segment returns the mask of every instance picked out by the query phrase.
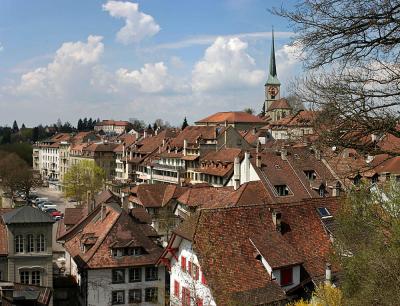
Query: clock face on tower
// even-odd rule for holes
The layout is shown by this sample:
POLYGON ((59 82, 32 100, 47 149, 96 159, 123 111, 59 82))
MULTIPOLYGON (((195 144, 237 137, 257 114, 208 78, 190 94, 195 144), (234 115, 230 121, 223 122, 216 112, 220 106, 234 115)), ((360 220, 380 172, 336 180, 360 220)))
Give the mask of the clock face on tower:
POLYGON ((268 93, 271 94, 269 95, 273 97, 277 96, 278 92, 279 94, 279 88, 275 86, 271 86, 270 88, 269 86, 268 93))

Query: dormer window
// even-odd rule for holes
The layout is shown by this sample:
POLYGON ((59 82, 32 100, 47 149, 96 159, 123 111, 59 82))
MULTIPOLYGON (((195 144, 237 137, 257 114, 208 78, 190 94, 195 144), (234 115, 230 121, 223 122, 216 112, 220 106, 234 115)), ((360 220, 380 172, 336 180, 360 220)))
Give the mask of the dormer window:
POLYGON ((361 180, 361 176, 362 175, 358 174, 354 177, 354 185, 358 186, 359 184, 360 186, 361 180))
POLYGON ((328 218, 332 218, 332 216, 326 207, 320 207, 318 208, 317 209, 317 210, 321 218, 324 219, 328 218))
POLYGON ((289 268, 284 268, 280 270, 280 285, 283 286, 287 286, 293 284, 293 268, 291 267, 287 267, 289 268))
POLYGON ((139 256, 145 253, 144 249, 141 247, 120 247, 118 248, 113 248, 111 252, 113 257, 134 256, 139 256))
POLYGON ((275 185, 275 190, 278 196, 286 196, 290 194, 290 191, 287 185, 275 185))
POLYGON ((324 185, 322 184, 319 188, 319 196, 321 197, 325 197, 326 193, 326 189, 324 185))
POLYGON ((378 183, 379 174, 378 176, 378 174, 374 174, 371 178, 371 183, 374 184, 378 183))
POLYGON ((304 173, 308 180, 313 181, 317 178, 316 172, 313 170, 305 170, 304 173))

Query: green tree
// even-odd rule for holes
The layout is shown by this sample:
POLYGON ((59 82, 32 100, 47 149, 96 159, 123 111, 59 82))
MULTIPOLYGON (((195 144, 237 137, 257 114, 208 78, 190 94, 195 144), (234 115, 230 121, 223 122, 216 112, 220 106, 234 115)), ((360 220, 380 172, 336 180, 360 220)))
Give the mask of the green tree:
POLYGON ((184 130, 188 125, 187 119, 188 118, 184 117, 184 120, 182 124, 181 130, 184 130))
POLYGON ((370 186, 363 185, 354 190, 350 191, 336 218, 334 239, 335 257, 342 270, 341 281, 341 288, 347 305, 400 305, 400 283, 399 278, 400 270, 400 185, 396 181, 379 188, 375 186, 372 192, 370 186))
POLYGON ((254 109, 250 108, 245 108, 243 111, 249 114, 254 114, 255 113, 254 109))
POLYGON ((12 129, 13 133, 17 133, 19 130, 18 124, 17 124, 16 120, 14 120, 12 129))
POLYGON ((63 183, 65 191, 65 196, 75 198, 80 205, 86 198, 88 191, 93 195, 102 189, 105 178, 105 172, 102 168, 98 166, 92 161, 84 160, 70 167, 64 177, 63 183))
POLYGON ((263 103, 262 109, 260 114, 263 118, 266 114, 265 103, 263 103))

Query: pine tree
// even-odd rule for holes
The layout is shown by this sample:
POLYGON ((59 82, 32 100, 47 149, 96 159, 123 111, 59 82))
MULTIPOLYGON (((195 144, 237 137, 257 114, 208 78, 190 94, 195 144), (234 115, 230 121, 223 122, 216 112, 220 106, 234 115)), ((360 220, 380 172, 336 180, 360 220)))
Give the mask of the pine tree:
POLYGON ((19 130, 18 124, 17 124, 16 120, 14 120, 12 129, 13 133, 17 133, 19 130))
POLYGON ((261 116, 264 117, 266 114, 265 104, 264 102, 262 108, 261 112, 261 116))
POLYGON ((24 123, 23 123, 21 127, 21 129, 26 129, 26 127, 24 123))
POLYGON ((83 123, 82 119, 79 119, 77 125, 77 129, 78 131, 82 131, 83 127, 82 128, 83 123))
POLYGON ((153 126, 153 130, 156 131, 158 127, 156 122, 154 122, 153 126))
POLYGON ((37 142, 39 138, 39 129, 38 127, 34 127, 32 133, 32 142, 37 142))
POLYGON ((83 121, 83 123, 82 127, 83 131, 86 131, 88 128, 88 121, 86 117, 85 117, 83 121))
POLYGON ((152 130, 152 127, 150 123, 147 128, 148 130, 152 130))
POLYGON ((88 121, 88 127, 87 128, 88 130, 92 130, 94 127, 92 118, 91 117, 88 121))
POLYGON ((188 125, 187 119, 185 116, 184 119, 181 129, 182 130, 184 130, 188 125))

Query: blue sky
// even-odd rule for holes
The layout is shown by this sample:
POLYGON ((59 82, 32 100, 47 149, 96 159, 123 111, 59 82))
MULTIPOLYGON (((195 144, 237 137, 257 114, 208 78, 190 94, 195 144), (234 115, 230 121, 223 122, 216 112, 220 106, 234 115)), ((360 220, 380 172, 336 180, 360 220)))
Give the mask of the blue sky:
POLYGON ((160 117, 178 126, 186 115, 191 122, 217 111, 241 110, 248 107, 260 110, 263 100, 263 84, 265 80, 270 47, 270 32, 273 24, 276 34, 276 43, 278 66, 278 75, 284 88, 293 77, 301 73, 301 65, 296 57, 296 51, 288 45, 292 34, 286 21, 267 12, 273 6, 290 6, 295 1, 237 0, 186 0, 176 1, 154 0, 131 1, 63 0, 39 0, 35 1, 1 0, 0 5, 0 125, 11 125, 14 119, 29 126, 41 123, 52 123, 59 119, 76 124, 77 119, 85 116, 106 119, 121 119, 138 118, 150 123, 160 117))

